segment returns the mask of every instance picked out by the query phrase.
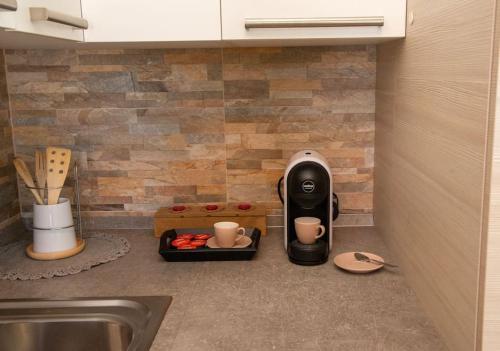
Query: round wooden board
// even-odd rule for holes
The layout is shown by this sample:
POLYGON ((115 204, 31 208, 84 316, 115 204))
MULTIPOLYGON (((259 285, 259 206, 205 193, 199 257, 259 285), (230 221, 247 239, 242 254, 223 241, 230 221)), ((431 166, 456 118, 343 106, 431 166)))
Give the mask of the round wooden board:
POLYGON ((28 245, 26 248, 26 254, 31 258, 37 260, 54 260, 66 258, 73 256, 81 252, 85 247, 85 240, 79 239, 77 241, 77 246, 73 248, 67 250, 55 252, 43 253, 38 253, 33 251, 33 244, 28 245))

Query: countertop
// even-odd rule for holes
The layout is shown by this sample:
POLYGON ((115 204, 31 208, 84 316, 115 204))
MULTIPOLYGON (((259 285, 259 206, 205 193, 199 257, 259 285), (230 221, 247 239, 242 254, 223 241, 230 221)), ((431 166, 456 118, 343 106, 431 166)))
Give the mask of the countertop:
POLYGON ((394 259, 372 227, 361 228, 340 228, 335 230, 334 251, 327 263, 321 266, 305 267, 289 263, 282 247, 282 233, 275 231, 262 238, 257 256, 252 261, 181 263, 166 262, 157 253, 158 241, 152 234, 134 230, 117 232, 130 240, 132 251, 119 260, 102 265, 77 275, 32 281, 0 281, 0 298, 29 298, 95 296, 172 295, 173 301, 159 330, 151 350, 156 351, 264 350, 315 351, 319 350, 354 351, 378 350, 383 351, 433 351, 446 350, 433 325, 422 311, 414 292, 407 286, 400 270, 384 270, 368 275, 353 275, 334 268, 333 255, 344 251, 361 250, 374 252, 390 260, 394 259))

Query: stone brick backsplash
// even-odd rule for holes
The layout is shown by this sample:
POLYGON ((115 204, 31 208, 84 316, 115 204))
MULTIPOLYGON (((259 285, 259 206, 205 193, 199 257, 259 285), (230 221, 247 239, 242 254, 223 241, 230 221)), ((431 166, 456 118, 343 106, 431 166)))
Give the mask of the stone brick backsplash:
MULTIPOLYGON (((201 203, 235 201, 255 201, 264 203, 271 208, 280 208, 275 186, 293 152, 308 148, 315 149, 327 157, 334 175, 334 188, 341 198, 342 214, 372 213, 374 125, 375 46, 346 47, 259 48, 115 50, 7 50, 5 56, 14 130, 15 151, 30 163, 35 148, 54 145, 72 148, 82 171, 82 202, 86 211, 95 211, 96 217, 109 215, 111 210, 138 216, 175 203, 201 203)), ((23 193, 22 200, 30 200, 30 195, 23 193)))
POLYGON ((224 100, 227 171, 226 187, 229 202, 247 199, 254 201, 263 201, 276 207, 280 205, 276 193, 276 182, 282 174, 288 160, 295 152, 309 148, 319 151, 327 158, 334 175, 334 189, 340 195, 343 213, 371 212, 372 206, 373 147, 374 127, 375 48, 371 47, 310 47, 302 48, 223 49, 224 100))
POLYGON ((14 152, 13 152, 12 129, 9 114, 9 100, 7 92, 7 83, 6 78, 4 56, 0 49, 0 230, 5 227, 18 218, 19 212, 18 194, 15 171, 12 162, 14 152))

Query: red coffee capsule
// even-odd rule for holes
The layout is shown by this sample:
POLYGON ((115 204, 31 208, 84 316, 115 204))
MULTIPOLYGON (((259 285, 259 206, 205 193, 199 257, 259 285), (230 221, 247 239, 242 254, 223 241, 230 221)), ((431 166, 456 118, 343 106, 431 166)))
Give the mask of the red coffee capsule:
POLYGON ((248 210, 252 207, 251 204, 247 203, 241 203, 238 205, 238 209, 241 210, 248 210))
POLYGON ((208 211, 214 211, 218 209, 218 206, 213 204, 208 204, 210 205, 206 205, 205 208, 208 211))
POLYGON ((196 234, 194 237, 195 240, 207 240, 211 238, 212 236, 213 235, 206 233, 208 234, 196 234))
POLYGON ((185 210, 186 210, 186 206, 180 205, 175 205, 177 206, 173 206, 172 209, 173 211, 177 212, 181 212, 185 210))
POLYGON ((175 237, 178 239, 191 240, 196 236, 194 234, 188 233, 182 233, 184 234, 179 234, 175 237))
POLYGON ((174 240, 171 243, 171 245, 178 248, 178 247, 186 245, 190 245, 189 244, 191 241, 192 240, 179 238, 174 240))
POLYGON ((206 240, 192 240, 190 243, 191 246, 200 247, 202 247, 206 245, 206 240))

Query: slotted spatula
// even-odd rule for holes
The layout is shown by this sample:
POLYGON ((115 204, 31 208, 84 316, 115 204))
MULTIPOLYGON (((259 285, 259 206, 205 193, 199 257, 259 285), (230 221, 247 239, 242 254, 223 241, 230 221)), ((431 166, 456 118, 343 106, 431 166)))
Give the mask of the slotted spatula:
POLYGON ((37 184, 38 185, 40 194, 43 200, 45 197, 45 189, 47 173, 46 164, 46 153, 40 150, 36 150, 35 153, 35 176, 37 184))
POLYGON ((63 148, 48 147, 46 151, 47 173, 48 199, 48 205, 57 204, 63 186, 68 172, 71 156, 71 150, 63 148))
POLYGON ((24 181, 35 198, 36 202, 41 205, 43 204, 43 200, 40 195, 38 191, 35 188, 35 184, 31 174, 25 163, 22 159, 18 158, 15 158, 13 162, 16 169, 18 173, 23 180, 24 181))

